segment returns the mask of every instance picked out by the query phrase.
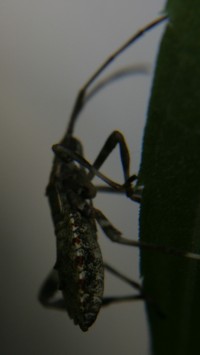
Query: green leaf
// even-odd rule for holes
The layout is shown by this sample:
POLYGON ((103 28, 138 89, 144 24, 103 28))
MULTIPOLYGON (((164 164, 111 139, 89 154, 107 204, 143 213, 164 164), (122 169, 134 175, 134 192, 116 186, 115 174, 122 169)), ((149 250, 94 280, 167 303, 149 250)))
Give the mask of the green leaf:
MULTIPOLYGON (((158 245, 172 246, 178 249, 200 253, 200 0, 169 0, 167 4, 167 12, 169 16, 169 21, 160 48, 144 137, 141 168, 139 175, 139 185, 144 185, 140 215, 140 240, 158 245)), ((151 251, 141 251, 141 274, 144 279, 144 286, 147 300, 146 305, 152 339, 152 353, 158 355, 191 355, 199 353, 200 303, 200 262, 182 257, 151 251)))

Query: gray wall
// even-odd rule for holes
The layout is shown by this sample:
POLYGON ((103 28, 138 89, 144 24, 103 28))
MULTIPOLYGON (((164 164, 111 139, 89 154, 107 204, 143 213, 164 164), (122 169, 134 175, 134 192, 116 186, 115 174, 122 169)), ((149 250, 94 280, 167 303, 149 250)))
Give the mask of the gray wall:
MULTIPOLYGON (((0 94, 1 189, 1 245, 0 249, 1 277, 1 353, 5 355, 22 354, 34 355, 125 354, 148 354, 148 337, 143 302, 115 305, 101 311, 95 324, 87 333, 83 333, 72 322, 66 314, 43 309, 38 303, 36 297, 41 282, 55 261, 55 239, 47 201, 44 196, 52 161, 51 145, 58 142, 63 134, 78 89, 103 60, 134 32, 156 17, 164 6, 164 0, 103 0, 99 1, 93 0, 29 0, 7 0, 0 3, 0 65, 1 71, 0 94)), ((90 102, 77 123, 76 134, 83 142, 87 159, 93 161, 109 133, 115 129, 121 130, 127 139, 132 159, 131 172, 137 172, 139 167, 143 131, 152 77, 154 60, 163 26, 160 26, 138 42, 112 66, 111 71, 131 64, 149 64, 150 74, 130 76, 110 85, 90 102)), ((95 205, 103 211, 117 228, 128 237, 138 239, 138 206, 123 197, 102 194, 95 199, 95 205)), ((139 281, 138 251, 127 247, 113 245, 99 230, 99 240, 102 247, 104 258, 121 271, 139 281)), ((117 181, 123 181, 117 149, 101 170, 117 181)), ((105 294, 125 294, 135 292, 120 281, 107 275, 105 294)))

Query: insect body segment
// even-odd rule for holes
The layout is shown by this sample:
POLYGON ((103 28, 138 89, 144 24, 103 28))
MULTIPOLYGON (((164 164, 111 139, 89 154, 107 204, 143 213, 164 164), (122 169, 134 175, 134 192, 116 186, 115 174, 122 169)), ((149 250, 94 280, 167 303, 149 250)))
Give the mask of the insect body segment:
MULTIPOLYGON (((86 331, 96 318, 102 303, 104 279, 104 270, 101 252, 97 240, 96 226, 94 218, 94 213, 90 197, 94 195, 94 189, 90 190, 91 184, 88 180, 85 170, 72 161, 70 156, 67 156, 68 163, 62 161, 62 159, 55 157, 53 169, 47 190, 47 194, 49 201, 53 218, 57 243, 57 259, 55 267, 58 277, 58 285, 55 286, 55 293, 58 288, 62 291, 64 299, 64 303, 59 303, 61 308, 66 308, 70 317, 74 319, 75 324, 79 324, 82 330, 86 331)), ((45 286, 41 289, 40 298, 45 305, 57 308, 58 304, 57 302, 50 303, 50 297, 44 297, 45 293, 45 286)), ((73 150, 76 140, 70 137, 67 143, 68 147, 70 140, 73 144, 73 150)), ((77 140, 78 151, 80 152, 80 144, 77 140)))
POLYGON ((59 276, 60 288, 62 292, 67 310, 70 317, 74 319, 75 324, 78 324, 84 332, 95 320, 102 303, 104 279, 104 271, 101 252, 96 237, 96 227, 94 223, 81 215, 78 211, 72 210, 67 218, 68 220, 66 224, 65 221, 60 229, 56 231, 57 239, 57 258, 56 269, 59 276))

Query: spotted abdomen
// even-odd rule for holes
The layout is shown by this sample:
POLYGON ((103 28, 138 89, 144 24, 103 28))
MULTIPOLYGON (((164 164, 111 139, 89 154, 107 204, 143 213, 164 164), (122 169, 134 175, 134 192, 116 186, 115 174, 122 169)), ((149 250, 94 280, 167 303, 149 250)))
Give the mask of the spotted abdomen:
POLYGON ((79 325, 82 330, 85 331, 92 325, 96 318, 100 309, 102 303, 104 279, 104 273, 103 262, 100 248, 97 239, 95 222, 93 218, 86 218, 79 212, 75 211, 71 211, 69 215, 65 217, 63 221, 58 224, 56 229, 57 243, 57 262, 56 267, 58 271, 60 284, 60 289, 62 290, 65 301, 67 311, 69 315, 74 321, 74 323, 79 325))

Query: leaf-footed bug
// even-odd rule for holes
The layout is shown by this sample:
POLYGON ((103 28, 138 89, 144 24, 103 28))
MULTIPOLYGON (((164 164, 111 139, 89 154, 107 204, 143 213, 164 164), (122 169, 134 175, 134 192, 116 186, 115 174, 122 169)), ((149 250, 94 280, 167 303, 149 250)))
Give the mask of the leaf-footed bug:
POLYGON ((187 257, 199 259, 199 255, 183 252, 170 247, 151 245, 147 243, 126 239, 108 220, 101 211, 93 207, 92 200, 98 191, 106 191, 124 193, 133 201, 140 202, 142 187, 137 187, 132 183, 137 179, 136 175, 129 175, 129 152, 123 135, 115 130, 108 138, 95 161, 92 165, 84 159, 82 145, 73 135, 74 128, 76 120, 92 93, 87 93, 88 89, 111 62, 144 33, 166 19, 166 16, 162 16, 149 24, 133 36, 121 47, 107 59, 85 84, 79 92, 71 115, 67 131, 60 143, 53 146, 55 157, 49 183, 46 190, 50 206, 55 230, 57 246, 57 259, 53 270, 45 281, 39 292, 39 300, 45 307, 60 309, 66 309, 69 315, 84 332, 93 324, 103 303, 107 304, 120 298, 103 299, 104 280, 104 266, 110 271, 139 290, 139 294, 130 299, 140 299, 144 297, 142 287, 112 269, 109 265, 104 265, 99 245, 97 241, 96 220, 104 232, 111 240, 121 244, 129 245, 187 257), (124 184, 121 185, 111 180, 98 170, 118 143, 119 144, 124 180, 124 184), (92 184, 93 176, 97 176, 108 185, 97 187, 92 184), (55 300, 54 296, 58 290, 62 290, 63 298, 55 300))

